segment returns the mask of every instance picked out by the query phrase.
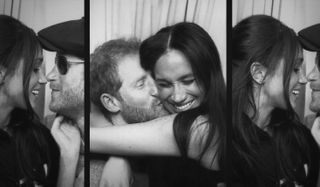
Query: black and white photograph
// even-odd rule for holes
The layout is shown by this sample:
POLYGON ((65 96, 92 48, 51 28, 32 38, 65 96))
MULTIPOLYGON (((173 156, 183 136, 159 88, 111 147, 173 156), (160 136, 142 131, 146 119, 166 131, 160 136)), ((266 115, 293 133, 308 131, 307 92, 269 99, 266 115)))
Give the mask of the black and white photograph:
POLYGON ((0 187, 320 187, 320 0, 0 0, 0 187))
POLYGON ((231 163, 229 183, 230 186, 277 186, 281 187, 288 186, 296 187, 305 186, 320 186, 317 182, 319 175, 319 120, 314 118, 320 111, 320 75, 319 71, 320 29, 320 14, 318 10, 320 2, 311 0, 299 1, 274 0, 270 1, 232 0, 232 7, 232 93, 232 124, 231 129, 232 135, 228 137, 232 143, 229 159, 231 163))
POLYGON ((225 152, 223 146, 226 139, 226 1, 221 0, 213 1, 185 1, 154 0, 150 1, 112 0, 90 2, 90 99, 91 103, 90 124, 90 152, 94 153, 90 160, 90 186, 108 185, 113 186, 139 186, 143 187, 154 186, 223 186, 225 182, 222 170, 225 152))
POLYGON ((5 0, 0 2, 0 112, 1 135, 0 172, 0 187, 23 186, 27 187, 40 186, 58 186, 62 187, 75 186, 84 186, 84 165, 83 160, 84 154, 83 150, 84 120, 84 59, 86 55, 84 48, 84 2, 80 0, 40 0, 24 1, 5 0))

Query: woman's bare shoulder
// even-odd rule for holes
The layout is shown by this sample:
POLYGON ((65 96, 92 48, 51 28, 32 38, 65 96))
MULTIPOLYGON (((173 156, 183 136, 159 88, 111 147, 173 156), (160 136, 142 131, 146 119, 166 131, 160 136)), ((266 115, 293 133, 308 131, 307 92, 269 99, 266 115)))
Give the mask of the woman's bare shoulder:
POLYGON ((209 126, 208 118, 207 115, 201 115, 197 117, 194 121, 192 125, 190 130, 192 131, 190 132, 199 132, 208 130, 209 126))

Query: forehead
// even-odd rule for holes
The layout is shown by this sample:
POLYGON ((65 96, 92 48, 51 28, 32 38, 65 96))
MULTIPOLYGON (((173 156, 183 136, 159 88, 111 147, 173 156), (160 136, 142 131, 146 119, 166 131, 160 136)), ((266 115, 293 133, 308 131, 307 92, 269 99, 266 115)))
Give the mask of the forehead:
POLYGON ((146 75, 146 71, 141 67, 139 57, 138 55, 128 55, 124 57, 120 59, 120 60, 118 63, 118 73, 119 77, 122 82, 123 85, 127 85, 137 81, 137 80, 146 75))
POLYGON ((184 76, 193 74, 192 68, 189 62, 183 53, 177 50, 171 50, 168 52, 160 57, 155 66, 155 74, 156 78, 162 78, 170 80, 176 80, 184 76))

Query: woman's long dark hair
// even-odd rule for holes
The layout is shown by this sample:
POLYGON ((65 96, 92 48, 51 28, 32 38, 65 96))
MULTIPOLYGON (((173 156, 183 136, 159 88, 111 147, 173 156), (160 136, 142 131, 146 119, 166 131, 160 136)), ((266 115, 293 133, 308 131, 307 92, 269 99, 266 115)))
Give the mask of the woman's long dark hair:
POLYGON ((210 149, 214 139, 218 138, 214 143, 217 147, 217 153, 213 157, 212 161, 218 157, 219 164, 222 165, 225 153, 226 123, 226 91, 224 79, 222 74, 220 58, 216 47, 212 39, 206 31, 196 24, 187 22, 183 22, 162 29, 154 35, 144 41, 143 42, 140 48, 140 53, 141 63, 144 68, 153 72, 155 64, 160 57, 165 54, 168 49, 174 49, 183 53, 190 63, 193 73, 198 84, 203 86, 204 98, 199 107, 179 113, 174 121, 174 134, 181 153, 183 156, 187 156, 188 149, 191 133, 191 127, 196 118, 200 115, 206 115, 208 118, 208 134, 203 134, 203 137, 207 136, 205 141, 205 145, 199 157, 199 161, 209 148, 210 149))
MULTIPOLYGON (((24 178, 29 182, 36 181, 44 185, 48 185, 48 181, 46 179, 45 172, 34 171, 34 167, 39 165, 41 163, 47 163, 49 175, 51 174, 52 163, 52 156, 60 153, 52 153, 52 151, 49 147, 48 136, 51 136, 50 133, 45 133, 45 126, 41 124, 39 119, 33 109, 29 100, 29 85, 31 74, 35 67, 35 63, 36 55, 41 52, 42 49, 34 31, 23 24, 19 21, 11 17, 3 15, 0 15, 0 65, 6 69, 6 73, 5 77, 17 73, 17 69, 22 62, 23 64, 23 95, 26 106, 26 109, 17 108, 12 111, 10 121, 8 125, 8 129, 12 133, 16 146, 19 170, 24 178)), ((49 138, 50 143, 56 145, 52 138, 49 138)))
POLYGON ((233 107, 232 118, 232 143, 234 150, 246 164, 249 168, 252 175, 257 182, 259 177, 270 177, 268 176, 259 176, 264 169, 261 163, 263 161, 257 150, 261 147, 261 143, 257 134, 257 129, 252 127, 246 118, 248 118, 252 121, 257 114, 258 110, 253 93, 253 80, 249 70, 253 62, 259 62, 268 69, 266 74, 273 74, 283 58, 284 65, 283 72, 283 85, 284 91, 283 95, 286 103, 286 109, 275 109, 271 114, 271 120, 269 126, 273 133, 272 137, 276 145, 276 154, 280 165, 280 169, 287 181, 295 181, 294 170, 294 166, 297 162, 304 163, 305 160, 310 165, 310 148, 307 142, 307 138, 297 115, 291 105, 289 99, 289 86, 291 75, 298 62, 298 55, 301 48, 295 32, 291 29, 279 21, 269 16, 261 15, 256 15, 247 18, 238 23, 232 30, 232 103, 233 107), (248 111, 253 111, 253 115, 249 116, 248 111))

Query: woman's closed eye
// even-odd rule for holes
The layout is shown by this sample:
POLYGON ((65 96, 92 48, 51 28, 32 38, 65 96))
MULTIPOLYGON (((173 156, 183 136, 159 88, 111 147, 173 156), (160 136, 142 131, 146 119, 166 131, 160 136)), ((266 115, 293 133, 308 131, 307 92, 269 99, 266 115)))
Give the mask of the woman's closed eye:
POLYGON ((194 83, 195 79, 185 79, 187 80, 182 80, 182 83, 185 85, 189 85, 193 83, 194 83))
POLYGON ((295 69, 294 67, 294 72, 297 73, 299 73, 301 69, 301 67, 296 67, 295 69))
POLYGON ((156 82, 158 86, 163 88, 167 88, 171 87, 172 84, 168 83, 169 82, 158 81, 156 82))
POLYGON ((32 70, 36 73, 40 71, 40 67, 36 67, 32 70))

